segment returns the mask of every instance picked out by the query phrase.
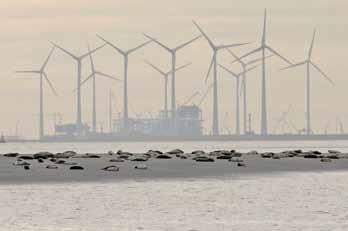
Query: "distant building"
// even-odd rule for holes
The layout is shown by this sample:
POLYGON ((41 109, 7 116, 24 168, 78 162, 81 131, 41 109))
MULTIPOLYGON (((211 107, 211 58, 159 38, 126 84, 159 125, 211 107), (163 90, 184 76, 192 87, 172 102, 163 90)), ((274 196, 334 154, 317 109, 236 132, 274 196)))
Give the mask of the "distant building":
POLYGON ((129 118, 128 123, 129 130, 127 134, 122 134, 122 118, 114 121, 115 135, 143 136, 198 136, 202 135, 202 112, 200 108, 194 104, 190 106, 182 106, 178 107, 176 114, 176 121, 173 121, 167 116, 171 114, 168 112, 160 111, 158 117, 152 118, 129 118))
POLYGON ((69 138, 78 137, 79 131, 83 135, 79 138, 97 137, 101 139, 104 137, 108 139, 114 137, 155 137, 170 137, 181 136, 194 137, 202 135, 202 111, 198 106, 194 105, 188 106, 179 106, 176 112, 176 121, 172 120, 170 112, 160 111, 157 117, 149 118, 129 118, 128 125, 129 130, 126 133, 123 129, 123 119, 121 118, 112 121, 112 132, 107 133, 99 132, 96 134, 92 132, 87 124, 83 124, 82 128, 78 128, 75 123, 63 124, 55 125, 55 135, 52 137, 61 138, 69 138))
POLYGON ((177 110, 177 129, 178 135, 183 136, 198 136, 202 135, 202 113, 201 109, 197 106, 196 105, 193 105, 189 106, 180 106, 177 110))
MULTIPOLYGON (((58 125, 55 125, 55 134, 58 135, 62 135, 73 136, 78 134, 78 129, 79 129, 76 124, 62 124, 58 125)), ((81 134, 85 135, 89 133, 89 129, 90 129, 88 125, 87 124, 83 124, 82 129, 81 127, 82 131, 81 134)))

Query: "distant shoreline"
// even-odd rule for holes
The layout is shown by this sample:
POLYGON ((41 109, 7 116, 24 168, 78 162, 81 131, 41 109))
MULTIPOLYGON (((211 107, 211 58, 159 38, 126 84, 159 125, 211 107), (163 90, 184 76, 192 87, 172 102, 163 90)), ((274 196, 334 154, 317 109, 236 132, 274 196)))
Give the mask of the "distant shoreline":
POLYGON ((328 134, 306 135, 294 135, 290 134, 280 135, 266 135, 268 136, 260 135, 226 135, 212 136, 208 135, 198 136, 194 136, 190 137, 186 136, 178 137, 180 136, 112 136, 107 134, 103 134, 99 136, 95 136, 77 137, 71 136, 67 137, 63 136, 46 136, 43 140, 35 139, 28 139, 10 140, 6 140, 6 142, 11 143, 37 142, 42 143, 52 143, 91 142, 183 142, 181 141, 199 142, 203 141, 210 142, 214 142, 219 141, 223 142, 236 141, 333 141, 348 140, 348 134, 328 134))

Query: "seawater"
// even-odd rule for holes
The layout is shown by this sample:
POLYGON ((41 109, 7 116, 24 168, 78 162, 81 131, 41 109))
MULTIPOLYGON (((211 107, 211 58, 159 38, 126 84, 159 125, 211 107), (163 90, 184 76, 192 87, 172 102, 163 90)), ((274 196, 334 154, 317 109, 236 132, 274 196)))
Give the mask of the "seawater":
POLYGON ((156 181, 126 181, 115 183, 81 183, 0 185, 0 230, 151 230, 205 230, 209 231, 222 230, 271 230, 275 231, 306 230, 348 230, 348 196, 347 172, 329 172, 327 173, 293 173, 276 175, 248 176, 248 178, 234 179, 221 178, 209 179, 160 180, 156 181))
MULTIPOLYGON (((254 175, 236 178, 221 177, 194 179, 170 179, 111 182, 23 184, 0 184, 0 230, 152 230, 185 230, 189 231, 198 230, 216 231, 223 230, 267 230, 278 231, 307 230, 348 230, 348 172, 291 172, 254 175)), ((233 143, 229 142, 199 143, 70 143, 45 144, 35 143, 11 144, 1 144, 0 152, 18 151, 24 153, 30 153, 38 151, 53 151, 74 150, 80 152, 103 152, 120 149, 138 152, 154 149, 167 150, 174 148, 181 148, 188 151, 196 149, 210 150, 221 149, 257 150, 262 151, 289 148, 317 149, 322 150, 332 149, 347 150, 347 142, 331 142, 275 143, 271 142, 265 143, 251 142, 233 143)))

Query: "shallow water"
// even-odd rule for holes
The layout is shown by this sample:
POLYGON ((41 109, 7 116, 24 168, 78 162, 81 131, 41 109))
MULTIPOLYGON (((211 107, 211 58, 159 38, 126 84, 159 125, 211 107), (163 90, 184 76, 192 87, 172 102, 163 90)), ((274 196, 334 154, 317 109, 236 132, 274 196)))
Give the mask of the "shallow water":
MULTIPOLYGON (((203 178, 159 179, 154 180, 148 179, 130 180, 111 182, 103 181, 66 183, 14 184, 10 182, 0 185, 0 230, 152 230, 210 230, 241 230, 245 231, 274 230, 288 231, 297 230, 348 230, 348 171, 332 172, 289 172, 261 174, 249 174, 236 177, 232 176, 203 178)), ((151 149, 169 150, 175 148, 181 148, 187 151, 202 149, 207 151, 217 149, 237 149, 243 151, 253 150, 264 151, 275 151, 292 148, 317 149, 324 151, 328 149, 337 149, 348 152, 348 143, 341 141, 331 142, 216 142, 158 143, 67 143, 45 144, 36 143, 0 144, 0 153, 12 152, 31 153, 39 151, 55 151, 74 150, 80 152, 102 152, 121 149, 136 152, 141 152, 151 149)))
POLYGON ((244 230, 348 230, 347 172, 331 172, 329 173, 293 173, 277 175, 250 176, 240 179, 219 178, 211 179, 200 179, 144 181, 127 181, 115 183, 82 183, 11 185, 1 185, 0 192, 0 230, 244 230))

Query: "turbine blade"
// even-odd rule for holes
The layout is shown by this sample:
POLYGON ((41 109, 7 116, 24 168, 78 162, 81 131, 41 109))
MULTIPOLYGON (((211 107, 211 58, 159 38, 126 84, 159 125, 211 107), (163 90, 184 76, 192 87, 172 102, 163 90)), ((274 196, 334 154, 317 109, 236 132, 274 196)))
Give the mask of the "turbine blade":
POLYGON ((86 57, 86 56, 90 56, 89 55, 94 53, 105 46, 106 46, 107 43, 105 43, 97 47, 92 50, 91 50, 84 54, 79 57, 79 59, 82 59, 86 57))
POLYGON ((215 49, 215 46, 211 40, 199 25, 193 20, 192 23, 193 21, 193 23, 200 32, 205 38, 208 42, 211 47, 211 48, 215 49))
POLYGON ((213 57, 212 59, 208 70, 205 80, 206 83, 207 81, 212 68, 214 61, 213 57))
POLYGON ((91 52, 89 44, 88 45, 88 49, 90 62, 92 71, 92 73, 95 73, 95 68, 93 59, 92 55, 93 54, 89 52, 91 52))
POLYGON ((144 62, 150 66, 155 70, 161 74, 161 75, 165 76, 169 73, 166 73, 159 69, 158 67, 151 63, 146 60, 143 60, 144 62))
POLYGON ((193 63, 190 62, 188 63, 183 65, 176 68, 175 71, 178 71, 183 69, 186 68, 186 67, 191 65, 193 63))
POLYGON ((117 46, 105 39, 99 35, 97 34, 96 36, 102 40, 107 44, 116 50, 123 55, 125 55, 125 52, 121 49, 117 47, 117 46))
POLYGON ((244 62, 233 52, 228 48, 226 48, 227 52, 235 58, 235 60, 230 63, 233 63, 238 62, 243 65, 244 65, 244 62))
POLYGON ((206 90, 199 102, 198 101, 198 106, 200 106, 205 99, 209 92, 213 87, 213 83, 211 83, 206 90))
POLYGON ((259 67, 261 65, 258 65, 248 68, 243 72, 239 74, 239 76, 243 74, 244 73, 250 72, 250 71, 255 69, 259 67))
MULTIPOLYGON (((89 76, 80 83, 80 87, 81 87, 89 80, 93 77, 94 73, 92 72, 89 76)), ((77 90, 77 89, 76 87, 73 91, 74 94, 77 90)))
POLYGON ((42 72, 43 75, 49 86, 53 92, 55 96, 58 96, 57 92, 53 86, 53 85, 49 79, 48 78, 45 72, 42 72))
POLYGON ((276 51, 272 48, 268 46, 265 47, 272 52, 272 53, 276 55, 280 58, 287 63, 291 65, 292 64, 289 60, 282 56, 276 51))
POLYGON ((85 83, 95 75, 95 72, 92 72, 91 74, 87 76, 87 78, 80 83, 80 87, 81 86, 85 83))
POLYGON ((246 45, 251 43, 235 43, 237 44, 222 45, 218 46, 217 49, 222 49, 234 47, 246 45))
POLYGON ((55 46, 53 46, 50 51, 49 55, 47 57, 42 67, 41 66, 41 71, 44 71, 45 68, 48 63, 49 60, 51 56, 52 55, 55 48, 55 46))
POLYGON ((192 101, 193 98, 199 94, 199 92, 197 91, 195 92, 182 104, 181 105, 181 106, 185 106, 187 104, 191 101, 192 101))
MULTIPOLYGON (((175 70, 176 72, 185 68, 188 66, 189 66, 193 63, 190 62, 188 63, 183 65, 176 68, 175 70)), ((165 73, 165 77, 167 77, 173 72, 171 71, 167 71, 169 72, 165 73)))
POLYGON ((314 29, 313 34, 313 35, 309 51, 308 58, 310 61, 312 54, 313 49, 316 33, 316 29, 314 29))
POLYGON ((300 63, 293 64, 281 69, 282 70, 292 69, 292 68, 306 64, 308 61, 304 61, 302 62, 298 62, 300 63))
POLYGON ((238 78, 238 75, 236 74, 232 71, 220 64, 218 64, 221 68, 233 76, 233 77, 238 78))
POLYGON ((56 44, 52 42, 52 43, 54 46, 62 51, 73 58, 73 59, 77 59, 79 58, 67 50, 56 44))
POLYGON ((131 53, 136 51, 137 50, 138 50, 143 47, 152 42, 154 40, 150 40, 148 41, 143 43, 139 45, 134 48, 127 51, 126 53, 130 54, 131 53))
POLYGON ((156 39, 144 33, 143 34, 143 35, 160 46, 166 50, 170 52, 172 51, 169 47, 165 45, 156 39))
POLYGON ((253 50, 241 56, 240 59, 242 59, 253 54, 262 50, 262 47, 260 47, 258 48, 253 50))
POLYGON ((335 83, 327 76, 329 75, 327 75, 320 69, 318 65, 315 64, 311 61, 310 60, 311 65, 319 72, 333 85, 335 85, 335 83))
POLYGON ((176 50, 176 51, 181 49, 187 46, 192 43, 198 39, 202 37, 202 35, 198 35, 200 36, 197 36, 194 38, 180 45, 173 49, 175 50, 176 50))
POLYGON ((15 73, 40 73, 40 71, 15 71, 15 73))
POLYGON ((117 81, 123 81, 119 79, 110 75, 104 73, 99 71, 97 71, 94 73, 104 77, 117 81))
POLYGON ((264 18, 263 29, 262 40, 262 44, 265 45, 266 43, 266 34, 267 18, 267 9, 265 9, 264 12, 264 18))
MULTIPOLYGON (((250 65, 258 62, 262 60, 262 58, 257 58, 259 59, 250 60, 250 61, 246 63, 246 65, 250 65)), ((276 55, 273 54, 271 55, 265 56, 265 59, 267 59, 276 55)))

